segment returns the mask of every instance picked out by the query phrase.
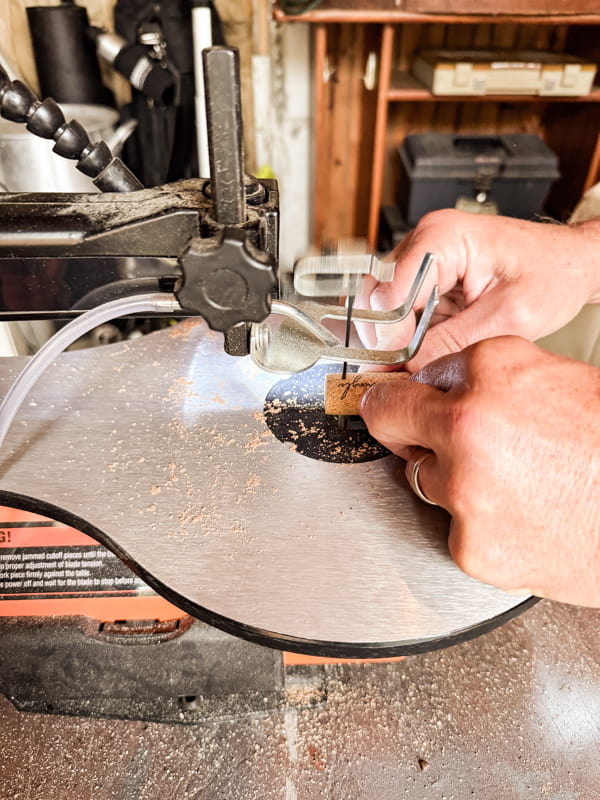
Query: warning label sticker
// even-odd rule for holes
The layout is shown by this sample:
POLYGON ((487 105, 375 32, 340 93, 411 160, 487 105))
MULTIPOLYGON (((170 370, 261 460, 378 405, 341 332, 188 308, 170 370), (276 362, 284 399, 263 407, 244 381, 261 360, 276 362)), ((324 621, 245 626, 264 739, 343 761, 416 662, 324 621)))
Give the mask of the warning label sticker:
POLYGON ((54 597, 64 595, 91 596, 106 595, 119 596, 152 592, 149 588, 112 553, 93 539, 69 527, 59 525, 49 520, 0 522, 0 600, 8 598, 54 597))
POLYGON ((183 613, 160 597, 109 550, 87 535, 41 516, 0 506, 0 616, 42 614, 87 614, 103 619, 130 618, 171 618, 183 613))
POLYGON ((66 593, 109 593, 116 595, 135 593, 144 588, 144 583, 126 568, 109 550, 96 546, 71 546, 67 548, 59 547, 24 547, 15 551, 0 547, 0 597, 17 595, 30 596, 43 594, 53 596, 66 593))

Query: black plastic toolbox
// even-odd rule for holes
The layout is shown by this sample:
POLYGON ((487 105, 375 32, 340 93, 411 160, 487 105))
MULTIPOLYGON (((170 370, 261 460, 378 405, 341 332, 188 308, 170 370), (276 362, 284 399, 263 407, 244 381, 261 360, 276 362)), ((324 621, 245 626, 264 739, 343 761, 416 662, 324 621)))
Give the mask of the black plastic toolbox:
POLYGON ((477 210, 477 202, 488 207, 495 205, 498 213, 508 216, 529 219, 543 212, 544 200, 553 181, 560 177, 557 157, 537 135, 519 133, 493 136, 428 133, 407 136, 399 148, 400 173, 397 188, 397 203, 405 220, 412 226, 426 213, 439 209, 455 207, 460 200, 472 204, 472 210, 477 210))

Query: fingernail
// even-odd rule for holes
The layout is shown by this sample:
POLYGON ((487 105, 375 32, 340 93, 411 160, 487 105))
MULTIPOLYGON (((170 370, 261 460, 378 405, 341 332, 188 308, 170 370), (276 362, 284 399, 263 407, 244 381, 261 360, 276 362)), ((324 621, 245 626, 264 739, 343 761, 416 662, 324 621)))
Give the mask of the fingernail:
POLYGON ((389 292, 388 288, 384 286, 379 286, 374 289, 369 298, 369 302, 371 310, 380 311, 384 311, 389 310, 389 303, 387 299, 389 292))

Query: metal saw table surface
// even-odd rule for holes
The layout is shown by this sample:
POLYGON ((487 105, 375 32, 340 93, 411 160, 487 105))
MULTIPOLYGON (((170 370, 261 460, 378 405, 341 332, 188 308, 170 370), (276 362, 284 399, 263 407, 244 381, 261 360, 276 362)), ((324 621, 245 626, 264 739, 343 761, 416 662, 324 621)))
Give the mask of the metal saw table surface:
MULTIPOLYGON (((187 611, 231 632, 268 644, 333 656, 389 655, 436 648, 494 625, 523 609, 528 602, 469 578, 454 565, 447 552, 448 515, 417 500, 405 482, 403 461, 391 456, 360 463, 333 463, 301 455, 294 441, 279 441, 265 422, 264 399, 281 377, 263 373, 247 358, 234 358, 223 353, 222 338, 195 320, 127 343, 64 354, 40 379, 24 404, 6 440, 0 462, 0 502, 38 511, 94 535, 116 552, 151 585, 187 611)), ((4 393, 23 364, 23 359, 4 359, 0 379, 0 392, 4 393)))

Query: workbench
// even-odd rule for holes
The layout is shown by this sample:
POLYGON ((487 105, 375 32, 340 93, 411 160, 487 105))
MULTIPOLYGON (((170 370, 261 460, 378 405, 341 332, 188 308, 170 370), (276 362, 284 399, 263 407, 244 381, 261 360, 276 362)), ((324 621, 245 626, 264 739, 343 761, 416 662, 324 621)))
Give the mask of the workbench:
POLYGON ((329 798, 333 800, 399 800, 501 800, 592 800, 600 795, 600 681, 598 632, 600 612, 541 601, 521 616, 493 632, 454 647, 392 663, 345 664, 287 668, 288 700, 278 709, 247 715, 234 713, 189 726, 20 713, 0 697, 0 728, 4 734, 0 763, 0 796, 5 800, 302 800, 329 798))

